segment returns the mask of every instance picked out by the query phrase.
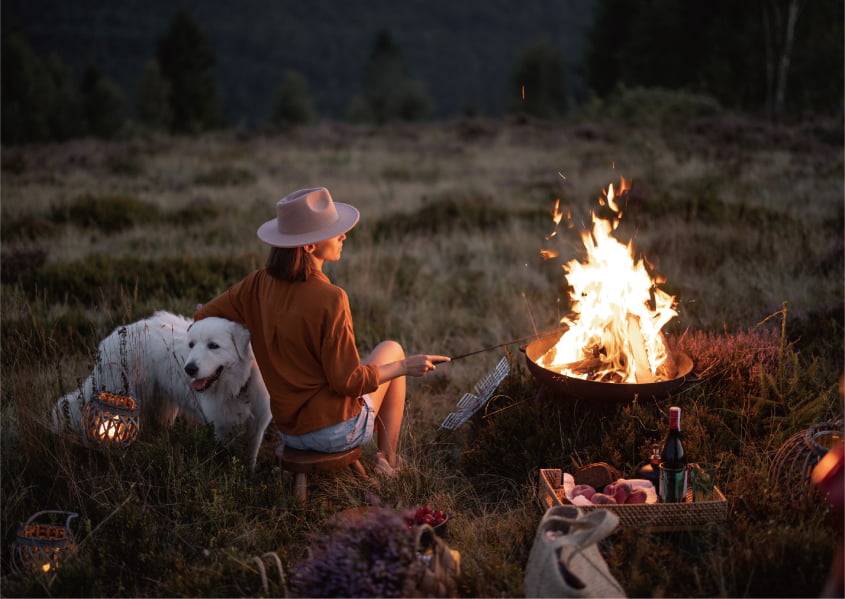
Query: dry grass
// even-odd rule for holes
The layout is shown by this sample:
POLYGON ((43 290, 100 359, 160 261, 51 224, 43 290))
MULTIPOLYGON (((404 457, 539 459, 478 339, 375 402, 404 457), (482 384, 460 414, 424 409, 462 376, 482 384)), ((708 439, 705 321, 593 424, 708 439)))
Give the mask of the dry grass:
POLYGON ((538 468, 608 460, 626 471, 635 469, 662 432, 667 401, 596 412, 566 402, 543 406, 516 346, 510 346, 512 372, 486 410, 454 434, 436 436, 436 429, 462 395, 506 353, 500 349, 440 367, 434 377, 411 381, 402 441, 409 468, 396 483, 361 482, 350 476, 317 477, 309 506, 297 505, 272 464, 273 436, 269 431, 254 477, 204 430, 186 425, 142 439, 124 458, 94 455, 47 431, 47 415, 56 399, 87 373, 96 342, 118 324, 164 309, 186 314, 264 261, 265 249, 253 234, 278 197, 297 188, 326 185, 336 200, 355 204, 363 216, 328 275, 349 293, 362 353, 384 338, 396 338, 411 352, 463 353, 553 327, 567 310, 561 263, 580 254, 578 232, 603 189, 623 176, 636 184, 622 228, 679 298, 680 314, 669 331, 713 378, 671 399, 685 407, 689 451, 702 459, 726 459, 731 465, 722 484, 733 498, 731 524, 700 535, 617 535, 603 549, 630 596, 816 596, 834 547, 822 504, 799 516, 783 506, 765 478, 772 452, 796 429, 843 414, 836 383, 842 369, 843 243, 842 148, 809 143, 732 145, 713 141, 718 124, 667 133, 616 125, 575 126, 469 121, 449 124, 374 129, 325 124, 275 137, 227 132, 194 139, 158 137, 106 144, 91 141, 4 150, 2 190, 3 309, 2 473, 3 595, 162 596, 198 595, 257 596, 263 592, 249 557, 275 550, 289 566, 301 557, 308 533, 320 531, 333 511, 364 504, 371 493, 398 507, 428 503, 455 513, 448 541, 463 554, 462 596, 517 596, 522 594, 522 571, 539 513, 532 489, 538 468), (10 576, 7 547, 18 524, 40 508, 80 511, 82 550, 48 589, 42 581, 10 576), (102 207, 62 220, 82 198, 129 201, 148 208, 119 228, 102 207), (551 241, 551 211, 556 198, 571 210, 576 229, 562 229, 551 241), (560 258, 542 262, 540 248, 557 248, 560 258), (109 264, 118 266, 109 281, 95 278, 109 264), (788 302, 785 339, 780 332, 782 302, 788 302))

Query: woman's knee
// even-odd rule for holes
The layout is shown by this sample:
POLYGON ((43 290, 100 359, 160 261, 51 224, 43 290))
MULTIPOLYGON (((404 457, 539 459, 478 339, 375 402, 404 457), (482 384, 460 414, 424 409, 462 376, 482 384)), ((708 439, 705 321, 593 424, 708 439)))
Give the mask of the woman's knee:
POLYGON ((378 344, 368 356, 365 362, 370 363, 384 364, 403 359, 405 355, 403 348, 398 342, 391 340, 385 340, 378 344))

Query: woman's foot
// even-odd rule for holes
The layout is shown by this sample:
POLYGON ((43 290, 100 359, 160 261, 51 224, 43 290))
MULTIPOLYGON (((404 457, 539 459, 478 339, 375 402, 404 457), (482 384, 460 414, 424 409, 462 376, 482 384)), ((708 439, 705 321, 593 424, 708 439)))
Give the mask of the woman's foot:
POLYGON ((398 476, 399 472, 403 465, 402 459, 397 455, 394 460, 395 465, 391 466, 381 452, 377 452, 377 460, 374 469, 375 472, 383 475, 389 478, 394 478, 398 476))

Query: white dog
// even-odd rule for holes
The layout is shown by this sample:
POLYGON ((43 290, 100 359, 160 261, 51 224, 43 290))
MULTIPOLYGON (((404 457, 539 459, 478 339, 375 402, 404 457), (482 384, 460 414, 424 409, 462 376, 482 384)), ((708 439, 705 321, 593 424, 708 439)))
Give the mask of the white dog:
POLYGON ((235 432, 247 434, 249 466, 253 469, 265 430, 271 419, 269 396, 254 358, 247 329, 229 320, 213 317, 194 322, 184 317, 160 310, 148 318, 116 329, 100 343, 94 370, 78 390, 59 399, 52 413, 54 430, 81 431, 82 407, 97 393, 106 392, 131 395, 141 406, 140 426, 171 426, 178 414, 200 423, 213 423, 216 439, 223 439, 235 432), (125 378, 131 383, 127 390, 125 378))

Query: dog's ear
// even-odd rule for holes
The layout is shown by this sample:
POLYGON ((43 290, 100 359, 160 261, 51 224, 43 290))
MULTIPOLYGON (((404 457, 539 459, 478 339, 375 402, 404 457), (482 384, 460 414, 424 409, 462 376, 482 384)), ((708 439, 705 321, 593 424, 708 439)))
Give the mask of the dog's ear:
POLYGON ((233 324, 232 329, 232 341, 240 359, 252 360, 254 358, 250 343, 250 335, 248 329, 238 324, 233 324))

